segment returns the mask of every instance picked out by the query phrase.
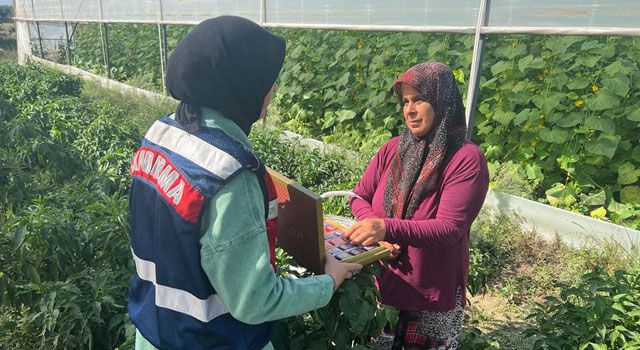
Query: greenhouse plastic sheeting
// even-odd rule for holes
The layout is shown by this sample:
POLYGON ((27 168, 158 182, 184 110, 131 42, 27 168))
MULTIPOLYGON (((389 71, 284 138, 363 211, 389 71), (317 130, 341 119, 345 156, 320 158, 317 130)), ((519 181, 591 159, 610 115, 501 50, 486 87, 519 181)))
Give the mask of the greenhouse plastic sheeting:
POLYGON ((409 0, 387 1, 389 0, 367 1, 319 0, 267 0, 266 5, 266 22, 273 23, 318 24, 345 25, 396 25, 419 26, 456 26, 475 27, 477 20, 479 1, 459 0, 431 0, 427 1, 409 0))
POLYGON ((609 27, 638 28, 640 24, 640 0, 541 0, 533 1, 511 0, 491 0, 488 26, 501 27, 518 26, 541 27, 609 27))
MULTIPOLYGON (((334 0, 266 0, 264 22, 273 23, 339 25, 371 25, 472 27, 476 25, 480 0, 368 0, 356 1, 334 0)), ((38 20, 95 21, 134 22, 197 23, 204 19, 225 14, 234 14, 260 22, 262 5, 261 0, 222 0, 216 1, 194 0, 88 0, 16 0, 16 15, 17 19, 38 20)), ((603 27, 636 28, 640 25, 640 0, 539 0, 534 2, 521 0, 490 0, 488 14, 488 27, 530 26, 537 27, 579 27, 592 28, 603 27)))
POLYGON ((188 23, 196 24, 205 19, 226 14, 235 14, 259 22, 261 4, 259 0, 227 0, 213 1, 191 0, 138 0, 134 1, 128 0, 105 0, 101 2, 97 0, 16 0, 16 17, 21 19, 44 20, 86 21, 147 22, 158 21, 188 23))

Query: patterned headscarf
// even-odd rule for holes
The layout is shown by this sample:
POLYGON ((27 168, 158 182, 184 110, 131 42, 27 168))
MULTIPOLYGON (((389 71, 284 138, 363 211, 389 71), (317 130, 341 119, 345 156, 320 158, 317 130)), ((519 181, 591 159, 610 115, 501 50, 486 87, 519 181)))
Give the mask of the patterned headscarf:
POLYGON ((462 99, 452 72, 447 65, 437 62, 429 62, 414 65, 394 83, 393 90, 402 105, 401 84, 406 83, 416 89, 433 107, 435 114, 435 119, 432 129, 425 135, 421 137, 415 137, 407 127, 402 133, 396 155, 392 161, 384 194, 384 203, 387 216, 395 218, 410 219, 428 192, 435 189, 441 172, 441 167, 446 156, 454 153, 461 147, 465 140, 466 128, 462 99))

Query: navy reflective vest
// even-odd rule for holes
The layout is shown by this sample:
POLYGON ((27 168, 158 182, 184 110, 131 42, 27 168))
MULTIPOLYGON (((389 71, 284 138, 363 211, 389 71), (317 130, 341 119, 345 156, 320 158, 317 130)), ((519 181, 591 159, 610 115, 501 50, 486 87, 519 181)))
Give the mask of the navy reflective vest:
POLYGON ((132 251, 137 273, 132 279, 128 307, 131 319, 141 334, 154 346, 163 349, 261 349, 270 341, 273 327, 272 322, 255 325, 244 324, 232 317, 215 292, 201 266, 200 254, 201 220, 203 206, 223 186, 236 175, 247 169, 256 173, 261 181, 266 172, 264 166, 252 152, 218 128, 203 128, 192 134, 185 131, 177 122, 165 117, 155 122, 146 134, 141 146, 134 154, 130 171, 133 178, 130 195, 132 251))

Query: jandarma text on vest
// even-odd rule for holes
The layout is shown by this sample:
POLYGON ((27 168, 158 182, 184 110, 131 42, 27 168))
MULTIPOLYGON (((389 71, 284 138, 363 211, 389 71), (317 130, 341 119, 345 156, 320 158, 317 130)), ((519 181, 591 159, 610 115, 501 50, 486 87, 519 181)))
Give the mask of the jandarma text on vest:
POLYGON ((147 148, 141 148, 134 154, 131 165, 131 175, 138 175, 143 177, 156 183, 158 188, 166 197, 172 201, 175 206, 179 205, 183 195, 185 182, 181 174, 175 170, 171 163, 160 153, 154 150, 147 148))

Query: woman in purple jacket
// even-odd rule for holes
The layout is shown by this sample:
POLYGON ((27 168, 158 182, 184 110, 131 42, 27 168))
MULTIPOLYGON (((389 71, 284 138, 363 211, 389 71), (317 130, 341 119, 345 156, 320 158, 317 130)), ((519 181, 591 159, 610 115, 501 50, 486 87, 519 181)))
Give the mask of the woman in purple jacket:
POLYGON ((488 172, 485 157, 478 147, 465 138, 466 131, 464 110, 454 76, 448 66, 437 62, 420 63, 411 68, 394 83, 393 91, 399 100, 407 127, 399 137, 394 137, 383 146, 372 159, 354 191, 361 197, 352 200, 351 207, 359 222, 353 226, 347 234, 354 243, 369 245, 381 241, 386 241, 398 249, 377 280, 383 303, 397 308, 400 312, 392 343, 392 349, 455 349, 464 318, 465 292, 468 273, 470 227, 482 206, 488 187, 488 172))

